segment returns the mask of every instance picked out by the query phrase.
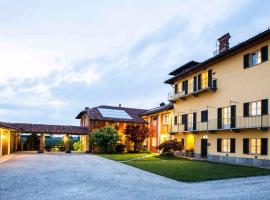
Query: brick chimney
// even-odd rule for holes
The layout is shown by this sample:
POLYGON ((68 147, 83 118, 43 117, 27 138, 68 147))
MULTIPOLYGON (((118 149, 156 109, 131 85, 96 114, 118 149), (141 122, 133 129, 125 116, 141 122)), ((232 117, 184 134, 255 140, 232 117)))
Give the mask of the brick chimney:
POLYGON ((227 51, 229 48, 229 40, 231 37, 229 33, 228 33, 224 35, 218 39, 219 43, 219 53, 221 53, 227 51))

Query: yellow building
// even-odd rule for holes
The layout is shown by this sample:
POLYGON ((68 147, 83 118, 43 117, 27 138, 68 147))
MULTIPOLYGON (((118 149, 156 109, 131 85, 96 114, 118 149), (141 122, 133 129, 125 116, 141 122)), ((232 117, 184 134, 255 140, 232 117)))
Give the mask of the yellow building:
POLYGON ((144 120, 148 122, 149 132, 150 132, 149 137, 147 140, 147 146, 149 151, 153 152, 157 152, 157 151, 156 147, 163 142, 172 138, 171 137, 170 133, 172 132, 172 117, 173 105, 171 104, 166 105, 163 103, 161 103, 160 106, 146 111, 146 112, 142 113, 141 115, 144 120))
POLYGON ((270 45, 270 31, 269 29, 229 49, 229 43, 230 35, 226 34, 218 39, 219 43, 219 50, 214 56, 202 62, 191 61, 170 73, 172 77, 164 82, 171 85, 175 88, 168 96, 169 101, 173 103, 174 108, 173 112, 172 131, 177 133, 177 138, 185 140, 185 145, 186 155, 197 157, 202 157, 212 160, 255 165, 270 165, 270 156, 269 141, 270 133, 269 129, 270 121, 268 111, 268 100, 270 97, 270 72, 269 53, 268 49, 270 45))

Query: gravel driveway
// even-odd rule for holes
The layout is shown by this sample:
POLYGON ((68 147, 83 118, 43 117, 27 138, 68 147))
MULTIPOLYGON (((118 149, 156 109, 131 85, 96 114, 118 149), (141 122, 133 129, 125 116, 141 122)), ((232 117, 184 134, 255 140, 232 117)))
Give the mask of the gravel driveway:
POLYGON ((8 161, 0 163, 0 200, 31 200, 35 199, 40 200, 49 200, 53 199, 58 200, 63 199, 67 200, 94 199, 137 199, 135 200, 146 199, 150 200, 157 199, 226 199, 270 199, 270 176, 245 178, 216 181, 212 181, 197 183, 182 183, 153 174, 113 161, 93 155, 85 154, 51 154, 35 154, 16 154, 14 158, 8 161))

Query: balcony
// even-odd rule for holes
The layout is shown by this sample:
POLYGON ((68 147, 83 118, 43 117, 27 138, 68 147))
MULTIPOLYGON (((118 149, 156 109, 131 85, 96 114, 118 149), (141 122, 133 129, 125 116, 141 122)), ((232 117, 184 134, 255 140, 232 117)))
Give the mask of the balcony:
POLYGON ((200 132, 204 131, 211 132, 226 130, 229 130, 238 132, 242 129, 250 129, 267 130, 270 126, 270 116, 268 115, 263 115, 261 116, 254 116, 246 117, 240 116, 235 118, 235 120, 231 119, 230 123, 224 123, 224 120, 222 120, 218 123, 219 120, 217 119, 208 120, 208 122, 196 122, 196 126, 194 126, 187 124, 186 126, 182 124, 180 124, 176 126, 172 129, 176 132, 200 132))
POLYGON ((187 98, 185 97, 192 96, 197 96, 202 93, 210 91, 216 91, 217 89, 217 79, 213 79, 211 85, 210 85, 207 87, 202 88, 198 90, 189 92, 183 91, 176 93, 173 91, 169 93, 168 94, 168 99, 170 102, 174 102, 179 99, 185 100, 187 98))

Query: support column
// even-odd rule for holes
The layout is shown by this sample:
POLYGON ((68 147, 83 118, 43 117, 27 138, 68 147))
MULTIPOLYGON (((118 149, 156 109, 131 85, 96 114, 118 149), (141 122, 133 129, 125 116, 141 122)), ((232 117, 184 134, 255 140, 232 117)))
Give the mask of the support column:
POLYGON ((89 153, 90 151, 89 145, 90 141, 90 136, 89 135, 85 135, 85 149, 86 153, 89 153))
POLYGON ((0 156, 2 156, 2 140, 3 138, 2 133, 2 129, 0 129, 0 156))
POLYGON ((65 149, 65 153, 71 153, 69 140, 69 136, 67 133, 64 137, 64 143, 65 149))
POLYGON ((38 153, 44 153, 44 140, 45 138, 44 133, 41 133, 40 136, 40 145, 38 153))

